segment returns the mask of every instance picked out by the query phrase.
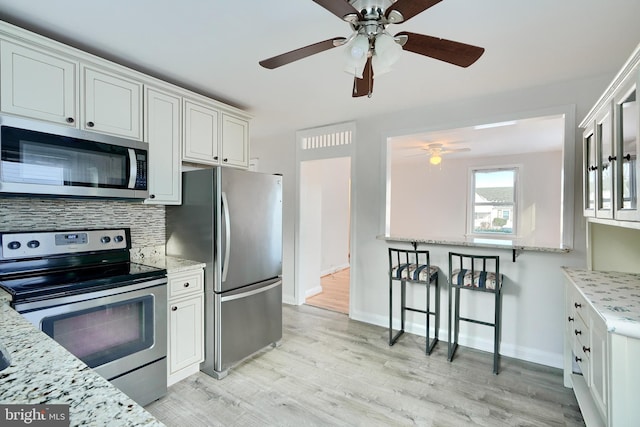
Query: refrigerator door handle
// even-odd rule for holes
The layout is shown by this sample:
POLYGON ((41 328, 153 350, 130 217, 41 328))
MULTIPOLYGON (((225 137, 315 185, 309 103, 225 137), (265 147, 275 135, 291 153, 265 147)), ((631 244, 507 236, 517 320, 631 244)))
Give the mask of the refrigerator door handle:
POLYGON ((222 282, 226 281, 227 274, 229 263, 230 254, 231 234, 231 230, 229 214, 229 210, 226 192, 221 192, 222 203, 222 207, 224 210, 224 214, 225 222, 224 226, 225 230, 225 248, 223 265, 222 270, 222 282))
POLYGON ((283 281, 279 280, 272 284, 254 289, 241 293, 226 296, 222 296, 220 300, 222 302, 226 302, 242 298, 244 298, 260 293, 265 292, 276 287, 281 285, 283 281))

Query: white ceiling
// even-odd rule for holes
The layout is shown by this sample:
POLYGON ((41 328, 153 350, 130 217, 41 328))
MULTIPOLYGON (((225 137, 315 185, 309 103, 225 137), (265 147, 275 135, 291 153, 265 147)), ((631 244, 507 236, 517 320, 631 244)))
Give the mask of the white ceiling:
POLYGON ((574 79, 615 74, 640 41, 640 1, 634 0, 445 0, 403 24, 391 26, 389 32, 410 31, 440 37, 484 47, 486 53, 474 64, 466 69, 404 51, 393 72, 376 78, 373 98, 351 98, 352 78, 344 72, 341 48, 333 49, 274 70, 261 68, 257 61, 303 46, 338 36, 346 37, 351 33, 348 25, 311 0, 119 0, 99 1, 77 0, 0 0, 0 18, 221 100, 244 109, 253 115, 252 138, 261 139, 301 129, 397 111, 574 79))

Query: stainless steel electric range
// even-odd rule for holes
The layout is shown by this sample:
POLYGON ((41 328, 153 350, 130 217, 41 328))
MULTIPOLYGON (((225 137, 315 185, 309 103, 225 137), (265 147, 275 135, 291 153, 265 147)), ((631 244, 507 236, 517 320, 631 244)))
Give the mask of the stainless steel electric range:
POLYGON ((37 327, 141 405, 145 405, 166 394, 167 313, 166 270, 130 262, 131 237, 129 228, 25 232, 0 232, 0 286, 12 295, 11 306, 37 327))

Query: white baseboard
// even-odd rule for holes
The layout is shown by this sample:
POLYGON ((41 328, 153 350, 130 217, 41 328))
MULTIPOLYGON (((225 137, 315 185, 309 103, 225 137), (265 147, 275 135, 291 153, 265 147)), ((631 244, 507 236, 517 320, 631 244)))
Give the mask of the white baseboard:
POLYGON ((308 298, 318 294, 322 292, 323 290, 321 286, 316 286, 316 287, 306 290, 305 294, 305 298, 308 298))
MULTIPOLYGON (((500 354, 504 356, 522 360, 543 365, 561 369, 563 368, 563 353, 556 354, 542 351, 536 349, 510 344, 503 341, 500 346, 500 354)), ((459 345, 493 353, 493 341, 459 334, 459 345)), ((389 317, 354 311, 349 314, 351 319, 388 328, 389 317)), ((416 335, 425 336, 425 325, 408 322, 405 325, 405 331, 416 335)), ((446 345, 448 329, 440 328, 439 333, 440 341, 446 345)), ((394 319, 394 328, 399 328, 400 323, 400 319, 394 319)), ((432 329, 431 333, 432 337, 434 333, 432 329)))
POLYGON ((335 273, 350 267, 350 263, 346 263, 339 266, 334 266, 320 272, 320 277, 335 273))

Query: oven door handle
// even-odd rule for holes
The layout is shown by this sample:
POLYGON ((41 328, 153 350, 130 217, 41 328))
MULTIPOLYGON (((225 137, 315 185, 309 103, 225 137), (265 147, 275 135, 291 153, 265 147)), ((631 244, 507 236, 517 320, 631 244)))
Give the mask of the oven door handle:
POLYGON ((224 217, 225 243, 224 258, 222 270, 222 282, 226 281, 227 274, 229 263, 230 256, 231 236, 229 212, 228 201, 227 197, 225 192, 221 192, 222 206, 224 213, 224 217))

